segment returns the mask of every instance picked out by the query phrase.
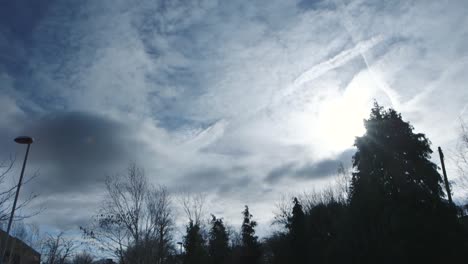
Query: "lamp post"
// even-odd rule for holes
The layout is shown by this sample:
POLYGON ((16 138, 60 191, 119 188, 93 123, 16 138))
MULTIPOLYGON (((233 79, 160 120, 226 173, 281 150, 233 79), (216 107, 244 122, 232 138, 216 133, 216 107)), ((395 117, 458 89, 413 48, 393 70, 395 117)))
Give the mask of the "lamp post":
POLYGON ((26 154, 25 155, 19 180, 13 204, 12 209, 9 220, 6 233, 6 239, 0 260, 0 264, 3 263, 3 259, 5 256, 6 251, 8 247, 8 244, 11 227, 13 220, 17 202, 19 193, 23 178, 26 164, 29 152, 30 146, 33 142, 33 138, 26 136, 22 136, 15 138, 14 141, 19 144, 27 144, 26 154))

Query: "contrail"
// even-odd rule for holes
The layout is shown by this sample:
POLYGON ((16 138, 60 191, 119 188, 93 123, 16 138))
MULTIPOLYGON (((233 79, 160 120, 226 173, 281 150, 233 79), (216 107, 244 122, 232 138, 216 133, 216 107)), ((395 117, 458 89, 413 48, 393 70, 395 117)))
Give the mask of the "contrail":
POLYGON ((457 61, 451 63, 448 68, 447 68, 441 73, 437 79, 437 80, 433 81, 427 86, 426 86, 422 92, 417 95, 405 104, 406 106, 404 107, 410 107, 415 105, 428 96, 442 83, 450 78, 452 74, 456 73, 458 70, 463 69, 463 68, 468 62, 468 56, 466 56, 461 58, 457 61))
POLYGON ((468 108, 468 103, 466 103, 463 107, 459 114, 458 118, 453 122, 457 122, 461 120, 462 124, 463 123, 465 119, 464 120, 463 116, 467 110, 468 108))
MULTIPOLYGON (((358 56, 362 56, 362 53, 372 48, 384 40, 383 36, 378 35, 368 40, 359 42, 358 44, 351 48, 340 53, 332 58, 318 64, 298 76, 288 87, 273 94, 269 104, 256 110, 256 111, 241 118, 228 119, 224 119, 220 127, 225 128, 228 124, 232 124, 234 122, 239 122, 249 120, 262 113, 275 111, 277 105, 283 103, 286 97, 299 91, 302 85, 313 80, 334 69, 343 65, 352 59, 358 56)), ((199 137, 203 138, 207 135, 209 135, 213 132, 211 126, 205 131, 203 131, 199 137)), ((224 129, 215 129, 217 137, 224 132, 224 129)), ((199 139, 195 140, 199 142, 199 139)))
POLYGON ((351 33, 347 25, 344 25, 355 46, 347 50, 341 52, 332 58, 318 64, 299 75, 288 87, 273 94, 269 104, 241 118, 228 118, 223 120, 221 125, 216 123, 200 133, 193 141, 187 142, 188 144, 196 142, 197 145, 205 146, 213 141, 222 135, 227 125, 231 125, 234 123, 249 120, 262 113, 275 111, 275 106, 282 103, 286 97, 300 90, 302 85, 318 78, 329 71, 339 67, 356 57, 361 56, 374 80, 390 99, 394 105, 398 104, 395 98, 397 97, 396 93, 391 89, 382 81, 375 77, 370 68, 367 59, 363 53, 367 51, 382 42, 384 38, 381 34, 364 41, 357 41, 351 33), (205 141, 205 137, 212 137, 212 140, 205 141), (216 130, 212 128, 216 126, 216 130))
POLYGON ((362 41, 356 45, 352 48, 345 50, 341 52, 337 55, 332 58, 318 64, 301 74, 293 81, 293 83, 286 88, 277 92, 273 97, 272 103, 269 104, 270 107, 280 103, 286 97, 296 92, 300 89, 300 86, 315 79, 316 79, 329 71, 339 67, 343 65, 352 59, 362 54, 362 52, 366 51, 372 48, 379 43, 385 39, 379 35, 365 41, 362 41))
POLYGON ((293 83, 294 86, 299 86, 314 79, 331 70, 340 66, 359 55, 375 46, 383 40, 383 37, 379 35, 368 40, 359 43, 353 48, 344 51, 332 58, 313 67, 299 76, 293 83))
POLYGON ((222 119, 215 122, 205 129, 197 133, 194 137, 183 143, 188 146, 191 146, 191 148, 199 150, 200 149, 211 144, 217 140, 223 135, 228 124, 227 120, 222 119))
POLYGON ((459 115, 462 116, 463 116, 463 115, 466 111, 468 107, 468 103, 466 104, 465 104, 461 111, 459 115))
MULTIPOLYGON (((368 70, 371 77, 377 85, 379 89, 383 91, 388 97, 390 100, 392 105, 399 109, 400 103, 398 99, 398 93, 390 87, 386 82, 376 75, 369 65, 367 58, 364 53, 364 50, 361 50, 359 55, 361 56, 368 70)), ((345 29, 349 35, 354 44, 360 42, 356 38, 351 29, 352 22, 351 17, 343 3, 339 0, 335 0, 335 5, 342 18, 342 23, 345 29)))

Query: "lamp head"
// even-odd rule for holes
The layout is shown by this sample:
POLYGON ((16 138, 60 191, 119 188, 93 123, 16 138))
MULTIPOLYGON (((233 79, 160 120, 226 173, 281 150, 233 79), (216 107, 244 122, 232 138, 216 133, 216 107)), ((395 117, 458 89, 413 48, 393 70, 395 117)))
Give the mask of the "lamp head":
POLYGON ((20 136, 16 138, 15 137, 14 141, 19 144, 32 144, 34 140, 33 139, 33 138, 26 136, 20 136))

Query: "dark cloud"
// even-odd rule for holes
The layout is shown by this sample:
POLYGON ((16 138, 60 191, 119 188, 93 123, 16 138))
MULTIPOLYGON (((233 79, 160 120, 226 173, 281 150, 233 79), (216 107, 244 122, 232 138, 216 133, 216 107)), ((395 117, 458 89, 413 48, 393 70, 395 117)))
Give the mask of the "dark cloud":
POLYGON ((192 192, 212 192, 221 195, 225 195, 228 193, 235 192, 242 188, 247 188, 253 181, 252 177, 246 176, 246 168, 238 167, 231 167, 226 169, 214 167, 209 167, 205 168, 199 168, 185 175, 183 179, 184 183, 177 186, 176 188, 180 188, 192 192))
POLYGON ((296 176, 302 178, 318 178, 330 176, 336 173, 338 167, 341 161, 342 160, 336 159, 328 159, 320 161, 310 164, 308 164, 296 170, 295 173, 296 176))
POLYGON ((30 34, 36 26, 37 22, 41 19, 48 7, 52 1, 50 0, 39 1, 21 0, 16 0, 14 1, 6 1, 2 2, 2 7, 0 10, 0 24, 4 26, 11 32, 20 38, 28 38, 30 34))
MULTIPOLYGON (((136 137, 138 126, 132 126, 129 121, 123 122, 97 114, 85 112, 64 112, 45 115, 39 118, 30 116, 25 125, 21 128, 21 122, 13 123, 5 133, 3 143, 7 148, 1 148, 2 157, 13 152, 17 157, 15 168, 19 169, 24 153, 24 147, 13 143, 14 136, 21 135, 30 135, 36 140, 31 146, 26 172, 27 177, 34 173, 39 172, 37 177, 26 185, 21 191, 20 198, 27 197, 31 192, 40 195, 25 210, 34 212, 38 209, 45 209, 42 213, 34 217, 33 220, 42 223, 64 230, 76 229, 79 225, 85 225, 96 211, 105 193, 103 182, 106 176, 124 171, 130 162, 139 162, 138 157, 145 149, 136 137)), ((14 171, 11 176, 16 176, 20 171, 14 171)))
POLYGON ((349 149, 344 151, 335 158, 326 159, 311 163, 307 163, 303 165, 298 164, 293 162, 285 164, 274 169, 270 171, 265 179, 269 183, 275 183, 286 177, 290 177, 304 179, 317 179, 335 175, 338 167, 341 163, 345 166, 350 166, 352 157, 355 151, 354 149, 349 149))
POLYGON ((102 183, 105 175, 121 170, 120 167, 132 159, 131 148, 137 148, 137 143, 129 136, 133 134, 125 125, 113 120, 94 114, 75 112, 48 115, 35 121, 25 128, 23 133, 34 137, 35 141, 31 148, 29 163, 30 171, 39 170, 40 174, 34 185, 34 190, 41 193, 53 193, 74 191, 87 192, 93 189, 102 183))
POLYGON ((295 164, 293 163, 289 163, 287 164, 286 164, 276 168, 269 172, 266 178, 266 181, 271 183, 276 182, 285 176, 289 174, 294 171, 295 164))
POLYGON ((0 11, 0 70, 14 75, 18 75, 22 74, 25 80, 31 75, 27 71, 29 63, 30 49, 32 46, 32 33, 39 22, 45 14, 49 6, 52 1, 48 0, 41 1, 19 0, 14 1, 2 1, 0 11))
POLYGON ((315 9, 332 8, 333 6, 333 5, 332 1, 314 0, 302 0, 297 3, 299 8, 304 10, 315 9))

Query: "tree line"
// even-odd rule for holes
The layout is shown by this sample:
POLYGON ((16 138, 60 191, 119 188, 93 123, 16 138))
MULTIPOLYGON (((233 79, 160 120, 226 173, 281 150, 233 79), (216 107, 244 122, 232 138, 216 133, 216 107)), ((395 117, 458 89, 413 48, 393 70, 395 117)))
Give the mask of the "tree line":
POLYGON ((126 177, 108 179, 107 185, 108 200, 91 228, 83 228, 84 233, 102 247, 113 252, 120 263, 211 263, 215 264, 230 263, 366 263, 393 263, 454 262, 466 259, 465 252, 468 248, 466 221, 463 209, 447 201, 442 188, 442 180, 437 167, 430 159, 432 152, 429 141, 424 134, 414 132, 414 128, 402 119, 401 114, 392 109, 384 109, 376 103, 365 123, 366 133, 355 140, 356 152, 353 157, 351 177, 347 177, 346 169, 341 167, 338 172, 343 176, 340 184, 321 193, 294 197, 282 205, 274 223, 281 228, 263 239, 258 238, 255 231, 257 224, 247 205, 242 212, 242 224, 239 232, 227 227, 222 218, 212 215, 208 225, 203 222, 203 199, 199 196, 188 197, 181 202, 188 219, 185 234, 179 248, 173 241, 174 218, 167 192, 163 187, 155 188, 148 184, 141 170, 134 166, 130 167, 126 177))
MULTIPOLYGON (((225 223, 224 219, 216 215, 206 216, 204 195, 185 195, 176 200, 165 187, 150 184, 142 169, 134 164, 130 165, 125 173, 108 177, 106 181, 106 197, 101 203, 100 211, 87 226, 80 227, 83 236, 94 252, 103 252, 120 264, 175 263, 191 264, 206 263, 211 264, 316 263, 463 263, 468 257, 468 220, 465 207, 448 202, 442 187, 443 182, 437 166, 431 161, 431 143, 424 134, 414 132, 414 128, 394 109, 385 109, 375 103, 368 118, 364 121, 366 132, 355 140, 356 152, 352 159, 352 168, 338 167, 338 183, 321 191, 287 197, 278 203, 274 224, 277 228, 266 237, 260 238, 256 235, 257 223, 247 204, 239 215, 240 230, 225 223), (185 228, 181 242, 175 239, 176 225, 175 202, 180 204, 186 216, 185 228)), ((84 253, 72 255, 73 246, 61 235, 49 239, 42 263, 53 264, 69 263, 84 264, 92 263, 93 259, 91 255, 84 253)), ((468 134, 463 133, 458 165, 463 172, 468 158, 462 154, 468 152, 468 134)))

